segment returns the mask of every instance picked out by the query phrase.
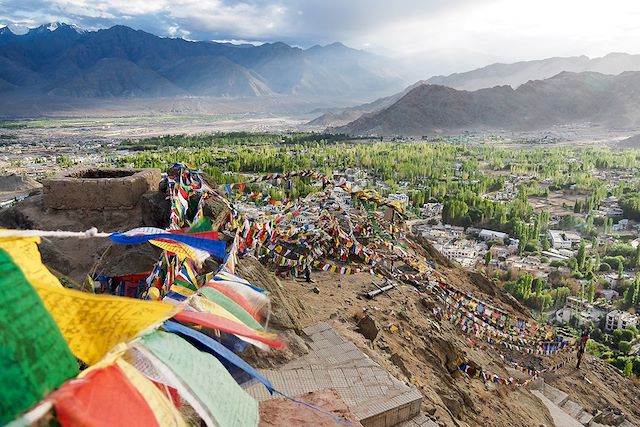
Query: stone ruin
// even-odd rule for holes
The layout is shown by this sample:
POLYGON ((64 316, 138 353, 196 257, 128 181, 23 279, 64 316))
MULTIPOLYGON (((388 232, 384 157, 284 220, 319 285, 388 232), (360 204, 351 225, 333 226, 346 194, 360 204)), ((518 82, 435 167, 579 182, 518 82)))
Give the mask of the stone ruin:
POLYGON ((43 181, 43 204, 45 208, 66 210, 83 209, 93 210, 112 209, 132 209, 136 207, 142 195, 150 191, 157 191, 161 178, 161 170, 152 168, 142 169, 105 169, 93 168, 72 171, 43 181))

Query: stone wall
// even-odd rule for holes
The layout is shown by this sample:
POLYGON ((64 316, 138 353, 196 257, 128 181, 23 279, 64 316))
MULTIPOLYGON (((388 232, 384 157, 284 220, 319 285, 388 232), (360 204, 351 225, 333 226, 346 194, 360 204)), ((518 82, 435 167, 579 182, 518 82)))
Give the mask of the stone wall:
POLYGON ((161 177, 160 169, 94 169, 75 170, 62 175, 47 179, 43 181, 43 204, 45 208, 70 210, 79 209, 99 210, 104 209, 131 209, 135 207, 144 193, 157 190, 161 177))

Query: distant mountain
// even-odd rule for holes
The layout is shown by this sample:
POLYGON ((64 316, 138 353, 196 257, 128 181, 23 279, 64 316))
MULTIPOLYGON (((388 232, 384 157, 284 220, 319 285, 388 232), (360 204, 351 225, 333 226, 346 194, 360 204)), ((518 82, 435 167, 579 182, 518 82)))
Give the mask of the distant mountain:
POLYGON ((414 88, 422 84, 430 84, 450 87, 455 89, 471 91, 505 85, 515 88, 531 80, 544 80, 565 71, 572 72, 582 72, 591 71, 606 74, 617 75, 626 71, 640 71, 640 55, 634 55, 623 53, 611 53, 603 57, 590 59, 586 56, 568 57, 557 57, 539 60, 526 61, 509 64, 494 64, 466 72, 453 74, 446 76, 435 76, 428 79, 419 81, 397 94, 385 97, 366 104, 345 108, 334 109, 311 121, 308 125, 323 126, 340 126, 354 120, 364 114, 378 111, 390 105, 405 95, 414 88))
POLYGON ((564 72, 548 79, 527 82, 516 89, 506 85, 469 92, 438 85, 420 84, 394 103, 378 111, 366 114, 346 125, 331 130, 356 135, 424 135, 436 132, 470 129, 509 129, 513 130, 536 129, 564 123, 589 122, 613 126, 640 126, 640 72, 627 72, 614 76, 591 72, 574 73, 564 72))
POLYGON ((616 75, 626 71, 640 71, 640 55, 635 55, 624 53, 611 53, 605 56, 591 59, 587 56, 569 57, 557 57, 540 60, 526 61, 509 64, 498 63, 463 73, 456 73, 446 76, 437 76, 429 78, 426 83, 446 86, 462 90, 475 90, 502 85, 509 85, 515 88, 531 80, 540 80, 549 78, 564 71, 573 72, 583 72, 590 71, 608 74, 616 75))
POLYGON ((308 122, 307 125, 312 126, 322 126, 326 127, 341 126, 347 124, 365 114, 381 110, 393 104, 413 89, 426 82, 423 80, 415 83, 396 94, 378 99, 374 101, 357 106, 330 110, 318 117, 308 122))
POLYGON ((403 86, 402 78, 389 66, 384 58, 362 51, 349 48, 339 43, 302 49, 281 43, 269 43, 259 46, 209 42, 193 42, 180 39, 163 38, 124 26, 95 31, 84 31, 74 26, 61 23, 51 23, 29 30, 26 34, 16 35, 7 27, 0 28, 0 92, 5 96, 25 93, 94 98, 109 97, 135 98, 140 97, 202 96, 225 97, 256 97, 272 95, 292 95, 361 97, 393 92, 403 86))

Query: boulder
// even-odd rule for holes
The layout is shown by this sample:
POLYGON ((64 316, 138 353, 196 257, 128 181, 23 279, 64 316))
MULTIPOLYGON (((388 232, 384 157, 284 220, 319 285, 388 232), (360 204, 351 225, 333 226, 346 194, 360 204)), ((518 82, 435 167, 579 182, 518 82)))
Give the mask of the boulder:
POLYGON ((357 327, 357 331, 363 335, 366 338, 372 341, 376 338, 379 332, 379 327, 376 321, 370 316, 366 315, 358 322, 357 327))
POLYGON ((145 226, 163 228, 168 228, 169 222, 170 203, 165 193, 158 191, 154 192, 149 192, 142 195, 140 201, 142 220, 145 226))

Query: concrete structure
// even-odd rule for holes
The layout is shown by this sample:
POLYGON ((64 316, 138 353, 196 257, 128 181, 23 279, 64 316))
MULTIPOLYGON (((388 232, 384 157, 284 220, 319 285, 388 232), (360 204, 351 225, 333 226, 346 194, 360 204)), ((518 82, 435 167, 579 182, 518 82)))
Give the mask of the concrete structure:
POLYGON ((637 326, 638 322, 638 316, 624 311, 618 310, 613 310, 607 314, 605 328, 606 331, 611 331, 615 329, 625 329, 631 326, 637 326))
POLYGON ((627 219, 622 219, 612 226, 613 231, 617 231, 617 232, 626 230, 628 228, 629 224, 629 220, 627 219))
POLYGON ((610 289, 606 289, 602 291, 603 296, 606 301, 611 302, 616 299, 619 298, 619 294, 616 290, 610 289))
POLYGON ((407 194, 401 193, 393 193, 388 195, 387 199, 390 201, 399 201, 402 205, 406 207, 408 205, 409 201, 409 197, 407 194))
POLYGON ((478 237, 483 240, 496 240, 503 241, 509 237, 510 236, 506 233, 492 230, 484 229, 479 232, 478 237))
POLYGON ((545 256, 553 260, 567 260, 570 258, 566 256, 554 251, 544 251, 544 250, 540 252, 542 256, 545 256))
POLYGON ((607 304, 599 302, 594 303, 590 303, 586 300, 571 296, 569 296, 563 308, 559 309, 556 313, 556 321, 559 323, 568 323, 572 317, 576 317, 578 325, 582 325, 591 322, 596 324, 611 310, 611 306, 607 304))
POLYGON ((574 232, 567 232, 559 230, 548 230, 548 236, 553 248, 558 249, 570 249, 573 244, 580 243, 581 239, 580 235, 574 232))
POLYGON ((84 169, 43 180, 43 204, 45 208, 70 210, 81 209, 93 210, 112 209, 131 209, 135 207, 143 194, 147 192, 157 190, 161 177, 160 169, 84 169))
POLYGON ((594 416, 580 405, 571 399, 568 394, 560 390, 545 383, 541 377, 533 386, 532 394, 539 398, 542 403, 546 406, 550 413, 556 426, 568 427, 597 426, 594 422, 593 424, 594 416))
POLYGON ((443 205, 440 203, 425 203, 421 209, 421 216, 428 219, 431 218, 437 218, 441 219, 441 215, 443 210, 443 205))
MULTIPOLYGON (((261 370, 262 374, 272 382, 275 388, 290 395, 295 395, 327 388, 334 388, 364 427, 390 427, 412 419, 420 414, 422 395, 417 389, 408 386, 396 379, 362 352, 351 342, 342 337, 326 323, 319 323, 303 330, 310 340, 309 344, 310 350, 305 356, 290 362, 276 370, 261 370)), ((255 384, 246 389, 248 393, 260 401, 273 398, 262 384, 255 384)))

